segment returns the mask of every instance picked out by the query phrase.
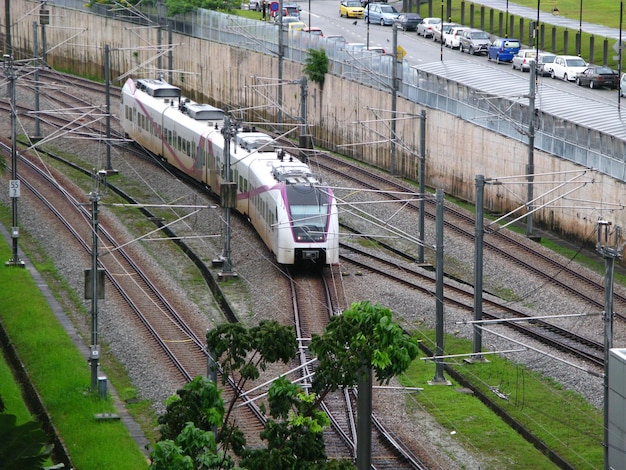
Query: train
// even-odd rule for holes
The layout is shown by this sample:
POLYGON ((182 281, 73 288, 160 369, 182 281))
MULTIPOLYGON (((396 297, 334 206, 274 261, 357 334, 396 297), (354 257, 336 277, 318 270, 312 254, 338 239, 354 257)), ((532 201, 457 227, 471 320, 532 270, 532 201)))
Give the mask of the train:
POLYGON ((219 198, 223 192, 235 197, 234 206, 237 211, 247 217, 254 228, 273 255, 278 264, 299 267, 321 267, 337 264, 339 260, 339 231, 337 205, 332 189, 313 173, 307 164, 276 143, 268 134, 258 131, 253 127, 233 126, 223 110, 210 105, 196 102, 182 96, 181 89, 161 79, 136 79, 128 78, 122 89, 119 117, 125 136, 172 166, 204 184, 219 198), (229 155, 224 151, 226 144, 230 147, 229 155), (230 164, 230 174, 226 168, 227 158, 230 164))

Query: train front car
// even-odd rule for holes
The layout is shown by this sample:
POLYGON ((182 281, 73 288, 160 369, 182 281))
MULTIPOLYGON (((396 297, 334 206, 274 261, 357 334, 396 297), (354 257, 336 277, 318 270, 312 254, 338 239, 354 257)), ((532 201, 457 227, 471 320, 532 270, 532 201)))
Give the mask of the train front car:
POLYGON ((279 205, 279 209, 283 209, 278 218, 278 244, 276 254, 278 263, 307 267, 320 267, 338 263, 339 259, 338 225, 337 206, 331 189, 321 183, 320 179, 311 173, 309 167, 293 157, 282 157, 273 169, 273 176, 281 185, 281 195, 283 203, 279 205))

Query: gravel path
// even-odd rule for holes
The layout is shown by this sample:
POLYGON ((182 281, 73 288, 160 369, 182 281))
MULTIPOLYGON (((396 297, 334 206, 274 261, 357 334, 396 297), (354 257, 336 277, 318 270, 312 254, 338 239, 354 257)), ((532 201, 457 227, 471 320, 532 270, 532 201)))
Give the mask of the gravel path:
MULTIPOLYGON (((273 263, 260 239, 241 218, 233 217, 232 263, 240 279, 227 292, 229 300, 238 308, 240 321, 251 325, 268 318, 289 322, 289 299, 282 296, 283 274, 273 263)), ((121 318, 117 305, 105 300, 101 307, 100 318, 101 336, 117 359, 125 365, 132 380, 142 397, 151 401, 158 412, 162 412, 164 400, 180 386, 173 378, 165 376, 149 347, 135 341, 136 333, 121 318)), ((394 392, 376 391, 375 405, 395 422, 403 439, 418 441, 443 469, 463 468, 468 469, 489 468, 487 457, 474 455, 460 446, 459 441, 470 448, 469 437, 451 436, 449 432, 434 423, 426 413, 418 411, 407 412, 403 401, 389 398, 394 392)), ((176 302, 196 318, 198 332, 224 321, 207 288, 198 281, 198 275, 177 249, 162 241, 142 241, 136 244, 137 252, 153 265, 153 273, 165 279, 176 302)), ((493 292, 505 292, 536 315, 589 312, 589 308, 507 262, 495 258, 487 252, 485 256, 485 287, 493 292)), ((342 290, 348 302, 367 300, 391 307, 395 318, 408 330, 434 329, 435 325, 435 302, 433 297, 421 295, 380 279, 376 276, 344 271, 342 290)), ((26 195, 22 195, 19 211, 20 223, 54 261, 60 275, 81 298, 83 290, 83 269, 89 266, 89 257, 70 249, 63 234, 49 231, 47 217, 26 195)), ((180 182, 152 164, 131 159, 115 150, 112 155, 113 167, 119 171, 125 185, 138 187, 145 191, 144 203, 215 204, 213 200, 193 192, 180 182)), ((512 360, 525 364, 584 396, 597 407, 602 407, 602 380, 542 354, 530 350, 507 355, 512 360)), ((221 210, 208 209, 172 226, 176 233, 207 237, 188 241, 209 262, 221 254, 221 210)), ((445 270, 467 278, 473 270, 473 245, 447 233, 445 239, 445 270)), ((95 168, 102 168, 104 149, 96 142, 61 138, 52 144, 67 153, 75 153, 95 168)), ((408 233, 416 233, 417 218, 387 204, 369 204, 366 209, 382 220, 387 220, 408 233)), ((601 315, 586 317, 573 317, 558 324, 585 332, 586 336, 602 342, 603 326, 601 315)), ((64 307, 88 343, 89 338, 88 303, 84 302, 81 310, 59 289, 64 307)), ((472 338, 472 327, 456 323, 467 319, 467 313, 445 307, 445 332, 472 338)), ((493 350, 508 350, 518 348, 509 341, 494 335, 484 334, 483 347, 493 350)), ((544 348, 499 326, 490 329, 539 349, 544 348)), ((431 247, 434 243, 434 227, 427 222, 426 238, 431 247)), ((615 344, 623 344, 624 334, 621 328, 615 328, 615 344)), ((0 123, 2 135, 10 135, 9 119, 0 123)), ((5 191, 0 191, 0 202, 10 205, 5 191)), ((144 234, 133 228, 129 240, 144 234)), ((332 185, 345 186, 340 180, 331 180, 332 185)), ((129 221, 120 216, 120 227, 129 221)), ((10 175, 3 175, 3 185, 10 175)), ((555 358, 561 353, 552 351, 555 358)), ((345 212, 339 217, 350 217, 345 212)))

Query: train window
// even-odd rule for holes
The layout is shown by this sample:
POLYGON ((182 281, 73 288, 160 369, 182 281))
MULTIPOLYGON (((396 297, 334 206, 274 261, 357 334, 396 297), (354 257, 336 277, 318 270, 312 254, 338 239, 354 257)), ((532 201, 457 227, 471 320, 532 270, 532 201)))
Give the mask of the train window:
POLYGON ((191 143, 190 141, 186 141, 186 154, 189 156, 191 156, 191 143))
POLYGON ((177 142, 176 147, 179 151, 181 147, 181 138, 179 135, 177 138, 177 142))
POLYGON ((244 181, 242 176, 240 176, 238 177, 238 181, 239 191, 242 192, 243 192, 243 185, 244 181))

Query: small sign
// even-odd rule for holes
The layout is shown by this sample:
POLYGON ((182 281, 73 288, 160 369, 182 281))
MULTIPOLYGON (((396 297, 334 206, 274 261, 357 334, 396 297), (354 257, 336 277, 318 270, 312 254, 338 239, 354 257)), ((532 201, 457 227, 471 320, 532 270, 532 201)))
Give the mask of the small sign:
POLYGON ((407 54, 406 50, 405 49, 398 45, 397 48, 397 59, 398 61, 402 61, 407 54))
POLYGON ((273 12, 277 12, 279 9, 279 2, 271 2, 270 5, 270 10, 273 12))
POLYGON ((619 39, 618 42, 617 40, 613 46, 613 50, 618 53, 619 53, 620 49, 623 49, 624 47, 624 43, 623 41, 620 43, 619 39), (621 45, 621 48, 620 46, 621 45))
POLYGON ((9 196, 12 198, 19 198, 20 196, 20 180, 10 180, 9 183, 9 196))

